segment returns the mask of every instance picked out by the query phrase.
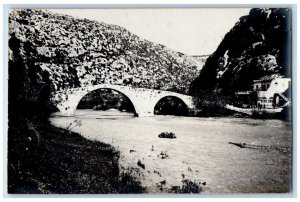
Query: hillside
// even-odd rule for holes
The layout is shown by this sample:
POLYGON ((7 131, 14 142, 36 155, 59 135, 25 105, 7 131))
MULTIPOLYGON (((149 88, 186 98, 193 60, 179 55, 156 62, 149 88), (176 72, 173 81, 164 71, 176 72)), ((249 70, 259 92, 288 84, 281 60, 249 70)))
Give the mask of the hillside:
POLYGON ((279 74, 289 77, 291 76, 291 10, 282 8, 278 9, 273 8, 269 9, 263 9, 253 8, 249 13, 249 15, 241 17, 232 29, 227 33, 214 53, 208 57, 204 66, 201 71, 199 76, 192 84, 190 89, 192 94, 198 93, 201 91, 216 91, 225 93, 229 93, 241 90, 248 90, 252 88, 252 81, 266 75, 279 74))
POLYGON ((199 71, 202 69, 205 64, 206 61, 209 56, 210 55, 193 55, 192 58, 193 59, 199 64, 197 66, 199 71))
POLYGON ((43 78, 45 74, 49 74, 49 78, 55 90, 61 90, 72 87, 79 87, 94 84, 108 83, 166 90, 170 90, 187 94, 190 82, 194 80, 199 73, 201 63, 189 56, 173 51, 162 45, 158 45, 146 40, 142 39, 123 28, 116 25, 112 25, 84 19, 78 19, 68 16, 53 13, 46 11, 26 9, 28 10, 11 10, 9 17, 9 31, 10 39, 16 41, 20 44, 18 50, 14 49, 10 45, 10 60, 13 60, 12 52, 18 51, 25 62, 30 60, 31 64, 35 66, 38 77, 43 78))

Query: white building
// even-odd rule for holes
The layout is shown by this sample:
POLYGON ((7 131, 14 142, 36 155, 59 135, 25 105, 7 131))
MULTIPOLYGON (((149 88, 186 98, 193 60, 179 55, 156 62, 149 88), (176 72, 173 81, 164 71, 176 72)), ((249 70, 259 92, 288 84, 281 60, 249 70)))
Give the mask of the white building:
MULTIPOLYGON (((254 80, 253 83, 253 88, 256 92, 257 90, 258 101, 263 107, 268 108, 273 108, 273 99, 275 94, 281 96, 281 99, 287 100, 287 98, 283 95, 281 94, 283 93, 288 90, 288 89, 291 85, 291 79, 289 78, 284 78, 281 76, 275 75, 271 75, 273 76, 267 76, 263 77, 258 80, 254 80)), ((277 96, 275 102, 279 102, 279 97, 277 96)))

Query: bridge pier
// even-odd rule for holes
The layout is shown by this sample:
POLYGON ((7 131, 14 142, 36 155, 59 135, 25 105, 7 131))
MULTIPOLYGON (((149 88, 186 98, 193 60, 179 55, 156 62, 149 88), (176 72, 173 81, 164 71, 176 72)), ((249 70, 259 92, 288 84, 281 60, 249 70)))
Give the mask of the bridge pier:
POLYGON ((139 117, 150 117, 154 116, 154 113, 146 112, 142 112, 144 113, 136 113, 136 116, 139 117))

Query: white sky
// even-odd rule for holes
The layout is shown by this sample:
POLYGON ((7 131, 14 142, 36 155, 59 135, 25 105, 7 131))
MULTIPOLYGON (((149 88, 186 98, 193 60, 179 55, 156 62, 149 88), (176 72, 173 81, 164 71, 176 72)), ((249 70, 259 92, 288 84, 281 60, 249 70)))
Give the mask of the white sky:
POLYGON ((48 9, 49 11, 70 15, 79 18, 85 18, 121 26, 140 37, 156 43, 162 44, 174 50, 190 55, 201 55, 210 54, 214 52, 224 36, 234 25, 238 21, 240 17, 249 13, 250 8, 225 8, 217 9, 201 8, 199 9, 48 9))

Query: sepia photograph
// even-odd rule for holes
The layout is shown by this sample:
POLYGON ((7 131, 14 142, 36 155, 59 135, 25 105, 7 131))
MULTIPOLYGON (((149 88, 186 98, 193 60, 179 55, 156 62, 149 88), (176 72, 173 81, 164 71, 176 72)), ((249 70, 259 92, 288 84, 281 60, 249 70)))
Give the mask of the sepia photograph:
POLYGON ((7 182, 5 189, 8 195, 95 194, 117 195, 122 194, 152 194, 177 196, 191 194, 208 196, 216 194, 290 194, 293 189, 293 114, 294 98, 292 93, 294 68, 293 63, 293 6, 252 7, 138 8, 9 8, 8 13, 8 53, 8 87, 7 91, 8 103, 7 143, 7 182))

